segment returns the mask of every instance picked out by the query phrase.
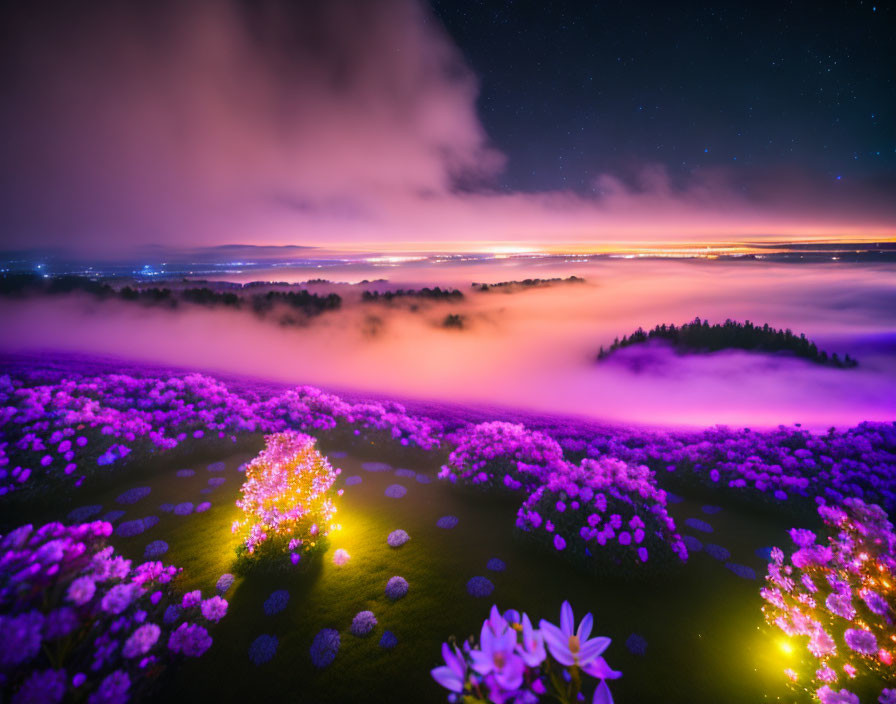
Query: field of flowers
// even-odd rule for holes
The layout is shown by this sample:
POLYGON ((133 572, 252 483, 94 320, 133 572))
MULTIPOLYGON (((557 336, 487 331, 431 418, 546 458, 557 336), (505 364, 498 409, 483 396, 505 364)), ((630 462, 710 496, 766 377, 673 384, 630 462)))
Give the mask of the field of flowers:
MULTIPOLYGON (((735 639, 731 625, 755 631, 762 622, 757 574, 778 563, 787 527, 817 527, 852 501, 896 510, 896 424, 869 424, 815 435, 798 427, 758 430, 657 431, 517 416, 498 422, 478 412, 354 399, 307 387, 286 389, 254 382, 153 369, 84 368, 15 363, 0 378, 0 525, 5 554, 0 589, 0 641, 19 644, 0 662, 0 685, 14 702, 42 688, 84 701, 119 701, 177 691, 177 700, 204 696, 195 678, 220 682, 219 698, 261 691, 274 700, 301 676, 311 698, 351 701, 361 683, 403 677, 398 691, 432 702, 445 697, 428 677, 446 635, 471 631, 494 601, 542 615, 565 599, 592 611, 615 644, 607 656, 626 676, 608 685, 617 672, 606 666, 586 690, 597 701, 635 701, 655 690, 671 701, 700 701, 693 691, 724 695, 724 679, 745 677, 718 647, 735 639), (257 573, 237 570, 237 550, 275 545, 261 536, 279 528, 286 538, 276 543, 287 570, 257 573), (313 555, 305 550, 335 524, 331 498, 338 494, 343 527, 313 555), (280 471, 288 457, 301 457, 302 474, 280 471), (272 619, 270 631, 258 633, 258 612, 272 619), (251 675, 253 667, 268 668, 263 686, 251 675), (163 555, 184 569, 166 568, 155 560, 163 555), (98 560, 116 564, 113 578, 100 568, 98 560), (213 646, 214 662, 196 656, 213 646), (646 659, 647 644, 664 659, 646 659), (121 612, 106 608, 121 595, 121 612), (725 594, 717 609, 710 595, 725 594), (53 599, 35 601, 48 588, 53 599), (90 580, 96 593, 80 590, 90 580)), ((570 695, 583 673, 556 656, 568 621, 539 627, 514 610, 488 620, 468 651, 445 645, 442 685, 461 675, 470 696, 525 688, 533 702, 544 685, 570 695), (514 665, 496 681, 495 666, 508 661, 505 645, 514 665), (541 637, 553 660, 531 655, 541 637)), ((780 657, 764 655, 770 636, 746 641, 753 678, 744 695, 783 691, 789 681, 780 657)), ((893 634, 894 605, 886 600, 876 643, 893 634)), ((869 691, 892 678, 892 670, 871 669, 869 691)), ((822 702, 828 691, 806 686, 822 702)), ((881 553, 892 561, 892 540, 881 553)))

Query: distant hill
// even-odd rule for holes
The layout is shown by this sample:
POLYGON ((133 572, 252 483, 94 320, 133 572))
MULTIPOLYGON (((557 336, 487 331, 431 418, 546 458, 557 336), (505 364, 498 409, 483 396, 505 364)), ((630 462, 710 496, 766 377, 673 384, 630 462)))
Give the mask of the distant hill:
POLYGON ((728 319, 722 324, 711 325, 698 317, 691 322, 679 326, 661 324, 646 332, 641 327, 630 335, 618 338, 606 349, 602 346, 597 356, 597 361, 603 361, 618 350, 653 340, 662 340, 672 344, 677 351, 688 353, 701 353, 735 349, 763 353, 788 353, 817 364, 845 369, 857 367, 859 363, 848 354, 841 358, 837 353, 830 354, 820 349, 803 334, 797 335, 790 330, 775 329, 766 324, 760 327, 748 321, 741 323, 728 319))

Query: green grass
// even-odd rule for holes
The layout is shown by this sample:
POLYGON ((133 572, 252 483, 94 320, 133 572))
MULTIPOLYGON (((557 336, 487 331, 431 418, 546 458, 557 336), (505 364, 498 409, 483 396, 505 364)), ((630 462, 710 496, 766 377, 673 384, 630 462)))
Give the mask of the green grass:
MULTIPOLYGON (((518 501, 462 493, 436 481, 426 485, 390 473, 363 472, 358 458, 332 460, 346 475, 361 474, 364 483, 347 488, 338 506, 342 531, 332 534, 328 551, 312 564, 283 575, 252 573, 238 579, 225 597, 231 602, 228 616, 212 631, 216 643, 202 659, 186 663, 165 680, 161 701, 278 702, 441 702, 445 693, 431 679, 428 671, 439 663, 441 642, 453 634, 461 638, 478 631, 492 604, 528 611, 534 619, 558 620, 560 603, 569 598, 579 618, 588 610, 595 614, 595 632, 614 639, 605 658, 625 675, 611 685, 617 702, 731 702, 792 701, 781 674, 788 660, 763 628, 758 591, 762 583, 737 577, 705 553, 696 553, 682 570, 659 578, 634 583, 590 576, 514 534, 514 517, 518 501), (323 671, 313 668, 308 649, 315 634, 325 626, 340 631, 342 645, 334 663, 323 671), (258 667, 250 662, 247 649, 258 634, 276 634, 280 643, 273 661, 258 667), (380 621, 372 635, 359 639, 348 632, 353 615, 369 608, 380 621), (476 599, 466 594, 466 581, 477 575, 487 576, 497 587, 491 599, 476 599), (283 613, 267 617, 262 604, 274 589, 287 589, 292 597, 283 613), (393 604, 384 595, 385 582, 394 575, 404 576, 411 586, 407 596, 393 604), (631 633, 641 634, 649 643, 644 657, 631 655, 623 644, 631 633), (386 536, 397 527, 408 531, 412 540, 398 550, 387 547, 386 536), (390 652, 377 647, 384 629, 394 631, 400 643, 390 652), (461 519, 453 531, 436 528, 436 519, 450 513, 461 519), (401 500, 385 497, 384 489, 397 482, 409 490, 401 500), (332 552, 344 547, 352 559, 342 568, 332 565, 332 552), (485 563, 494 556, 507 562, 506 572, 489 573, 485 563)), ((225 473, 207 473, 208 457, 154 468, 151 474, 102 489, 81 503, 103 503, 104 509, 127 508, 126 520, 157 514, 161 523, 142 535, 131 538, 112 537, 112 542, 124 555, 140 560, 147 543, 161 538, 171 546, 162 561, 184 567, 180 587, 211 593, 220 574, 233 571, 235 540, 229 532, 242 475, 234 469, 250 455, 227 456, 225 473), (211 500, 210 511, 185 517, 160 512, 160 503, 211 500), (152 486, 152 495, 131 507, 117 507, 114 498, 136 484, 152 486), (226 476, 226 484, 207 495, 199 493, 211 476, 226 476), (197 471, 192 478, 176 478, 176 469, 189 466, 197 471)), ((697 502, 686 501, 670 508, 682 531, 686 517, 700 517, 715 527, 715 534, 696 537, 728 547, 734 561, 754 568, 761 580, 765 565, 753 552, 763 545, 784 545, 790 521, 731 506, 716 515, 703 515, 697 502)), ((435 464, 409 467, 434 476, 435 464)), ((43 520, 62 518, 57 507, 43 520)))

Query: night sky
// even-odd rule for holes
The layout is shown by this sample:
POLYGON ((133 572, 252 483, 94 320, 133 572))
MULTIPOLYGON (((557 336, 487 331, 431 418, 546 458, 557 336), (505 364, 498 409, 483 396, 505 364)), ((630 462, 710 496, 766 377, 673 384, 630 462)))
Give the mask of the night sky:
POLYGON ((747 183, 755 171, 787 165, 826 179, 891 179, 896 171, 896 53, 892 7, 868 2, 647 3, 622 1, 462 2, 435 0, 434 8, 480 78, 479 114, 494 143, 511 157, 500 183, 507 189, 541 190, 568 187, 587 193, 603 167, 625 174, 636 163, 663 163, 677 180, 708 166, 735 167, 747 183))
POLYGON ((561 248, 615 243, 894 238, 896 219, 896 96, 892 6, 866 2, 737 4, 678 8, 678 3, 586 2, 461 2, 406 0, 318 0, 291 3, 278 0, 160 0, 154 3, 99 1, 77 6, 60 0, 0 3, 0 249, 47 246, 95 253, 144 245, 288 244, 396 249, 461 249, 484 243, 561 248))

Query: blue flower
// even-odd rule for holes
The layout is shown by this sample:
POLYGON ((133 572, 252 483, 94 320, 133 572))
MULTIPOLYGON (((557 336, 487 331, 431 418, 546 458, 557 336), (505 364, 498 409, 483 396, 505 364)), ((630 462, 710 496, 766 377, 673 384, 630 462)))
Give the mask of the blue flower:
POLYGON ((338 652, 340 645, 340 634, 334 629, 326 628, 318 632, 315 637, 310 648, 311 660, 315 667, 322 668, 329 666, 335 658, 338 652))
POLYGON ((267 615, 273 615, 282 611, 286 608, 290 598, 290 593, 286 590, 276 590, 270 595, 264 603, 264 610, 267 615))
POLYGON ((156 540, 148 544, 145 549, 144 554, 145 558, 156 558, 166 553, 170 546, 164 541, 160 540, 156 540))
POLYGON ((716 560, 723 561, 727 560, 731 557, 730 551, 723 547, 715 544, 707 543, 704 547, 706 553, 716 560))
POLYGON ((250 646, 249 651, 249 659, 256 665, 260 665, 269 662, 275 655, 278 645, 278 640, 276 636, 264 634, 256 638, 250 646))
POLYGON ((135 487, 125 492, 117 497, 116 502, 120 504, 133 504, 148 496, 151 492, 151 487, 135 487))
POLYGON ((458 524, 459 520, 456 516, 447 515, 449 516, 444 516, 439 519, 438 520, 436 525, 440 528, 445 529, 452 529, 458 524))
POLYGON ((398 643, 398 639, 391 630, 385 630, 379 642, 379 646, 384 649, 389 650, 394 648, 398 643))
POLYGON ((385 496, 392 498, 401 498, 406 495, 407 490, 404 486, 397 484, 393 484, 388 487, 385 491, 385 496))
POLYGON ((470 595, 479 598, 488 597, 494 590, 494 586, 492 582, 486 578, 481 576, 477 576, 470 579, 467 584, 467 590, 470 595))
POLYGON ((713 533, 713 527, 706 522, 696 518, 689 518, 685 520, 686 525, 687 525, 693 529, 702 532, 709 533, 713 533))

